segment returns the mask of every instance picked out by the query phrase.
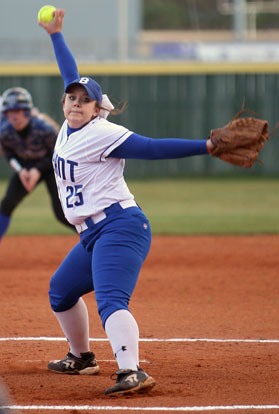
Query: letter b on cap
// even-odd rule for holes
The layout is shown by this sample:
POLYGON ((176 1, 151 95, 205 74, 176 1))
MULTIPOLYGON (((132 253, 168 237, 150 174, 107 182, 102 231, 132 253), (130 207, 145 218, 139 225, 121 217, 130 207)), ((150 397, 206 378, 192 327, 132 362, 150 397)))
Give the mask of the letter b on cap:
POLYGON ((83 84, 87 84, 89 81, 90 80, 86 77, 82 77, 79 82, 79 83, 83 84))

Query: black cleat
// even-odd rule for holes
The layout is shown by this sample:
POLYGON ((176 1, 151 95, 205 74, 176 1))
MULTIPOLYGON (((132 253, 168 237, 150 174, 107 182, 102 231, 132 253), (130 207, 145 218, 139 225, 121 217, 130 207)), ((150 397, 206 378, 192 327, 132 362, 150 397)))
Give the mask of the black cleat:
POLYGON ((96 360, 93 352, 81 353, 81 357, 79 358, 75 356, 69 352, 63 360, 57 360, 48 362, 48 369, 53 372, 64 374, 92 375, 97 374, 100 370, 96 360))
POLYGON ((104 393, 111 396, 116 395, 122 395, 131 394, 139 392, 148 392, 152 389, 155 384, 155 380, 147 374, 141 369, 139 367, 138 371, 135 371, 127 369, 121 369, 116 372, 117 376, 115 385, 113 387, 109 388, 104 393))

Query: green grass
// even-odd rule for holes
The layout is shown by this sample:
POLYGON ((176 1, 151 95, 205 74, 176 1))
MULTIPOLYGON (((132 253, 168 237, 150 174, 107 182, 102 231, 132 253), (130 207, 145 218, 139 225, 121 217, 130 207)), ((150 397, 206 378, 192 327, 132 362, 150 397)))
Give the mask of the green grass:
MULTIPOLYGON (((279 233, 279 179, 273 178, 239 178, 197 178, 162 180, 128 181, 129 188, 148 217, 152 226, 153 234, 265 234, 279 233)), ((9 229, 8 234, 71 234, 73 233, 57 221, 54 217, 46 190, 43 184, 25 199, 15 212, 9 229)), ((7 182, 0 180, 0 197, 3 196, 7 182)))
POLYGON ((279 233, 279 179, 270 179, 216 178, 204 178, 192 179, 159 181, 130 182, 130 189, 136 196, 137 200, 149 217, 154 233, 169 234, 242 234, 279 233))
MULTIPOLYGON (((57 221, 52 210, 49 196, 44 184, 42 182, 32 193, 27 196, 14 212, 7 234, 13 235, 36 234, 74 234, 71 230, 57 221)), ((2 198, 6 189, 7 181, 0 181, 0 198, 2 198)))

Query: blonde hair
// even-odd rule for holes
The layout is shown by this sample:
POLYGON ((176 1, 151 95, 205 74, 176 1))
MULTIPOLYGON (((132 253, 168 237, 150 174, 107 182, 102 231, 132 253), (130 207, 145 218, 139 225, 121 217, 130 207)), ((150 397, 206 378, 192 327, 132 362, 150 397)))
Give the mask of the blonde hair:
POLYGON ((118 115, 125 111, 128 105, 127 102, 122 103, 118 103, 118 106, 111 110, 107 110, 109 109, 102 107, 98 101, 96 105, 99 109, 104 110, 109 112, 109 115, 118 115))

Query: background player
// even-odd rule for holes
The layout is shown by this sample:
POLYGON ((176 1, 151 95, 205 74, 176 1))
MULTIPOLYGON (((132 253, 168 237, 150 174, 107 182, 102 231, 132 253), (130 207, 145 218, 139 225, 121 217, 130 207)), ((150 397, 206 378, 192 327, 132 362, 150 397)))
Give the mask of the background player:
POLYGON ((65 85, 65 92, 63 100, 63 110, 66 119, 58 136, 54 154, 54 169, 64 211, 68 221, 75 225, 81 240, 70 252, 51 279, 49 295, 52 308, 69 343, 70 351, 64 359, 49 362, 48 367, 51 371, 68 374, 95 374, 100 370, 94 354, 89 347, 89 326, 87 308, 81 296, 94 290, 100 316, 119 368, 115 385, 106 390, 105 394, 110 395, 132 393, 144 390, 150 390, 156 381, 140 368, 138 347, 139 333, 138 326, 128 307, 142 265, 149 251, 151 242, 151 232, 148 220, 135 201, 125 182, 123 175, 125 158, 152 159, 177 158, 208 153, 212 147, 211 140, 159 139, 152 139, 135 134, 124 127, 107 121, 103 116, 104 100, 100 85, 91 78, 79 76, 75 61, 63 38, 62 31, 64 10, 57 9, 54 14, 54 19, 49 23, 39 23, 51 36, 57 60, 65 85))
POLYGON ((0 240, 7 231, 13 211, 25 197, 29 193, 34 189, 39 182, 45 181, 55 215, 59 221, 69 227, 73 228, 65 218, 58 196, 52 165, 52 155, 59 127, 51 118, 38 112, 33 106, 32 98, 30 94, 26 89, 19 87, 7 89, 3 94, 2 99, 2 117, 0 125, 0 141, 3 154, 14 171, 9 183, 5 194, 0 204, 0 240))

